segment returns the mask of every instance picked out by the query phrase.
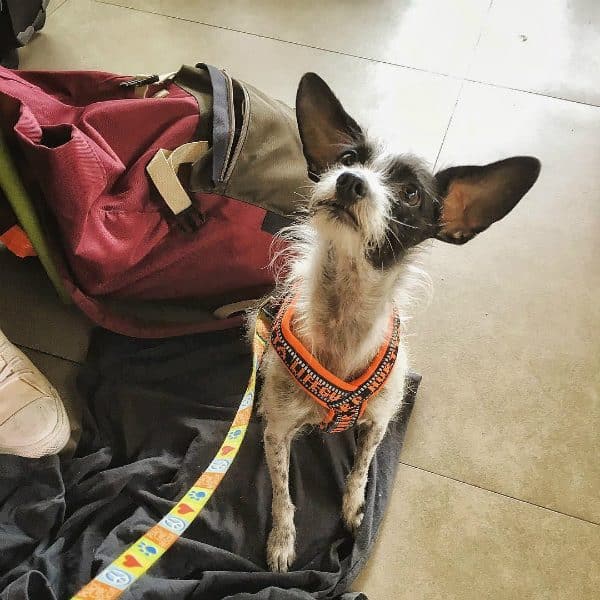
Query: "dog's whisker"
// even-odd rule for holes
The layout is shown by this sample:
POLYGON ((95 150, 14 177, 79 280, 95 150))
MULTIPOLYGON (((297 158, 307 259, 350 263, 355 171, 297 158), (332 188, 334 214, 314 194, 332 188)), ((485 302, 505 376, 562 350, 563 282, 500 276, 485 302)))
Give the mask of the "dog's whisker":
POLYGON ((402 243, 401 241, 391 227, 388 226, 386 230, 387 232, 391 233, 396 240, 397 241, 402 245, 402 243))
POLYGON ((418 227, 413 225, 410 225, 404 222, 394 218, 390 216, 389 219, 393 222, 404 227, 410 228, 413 229, 418 229, 418 227))
POLYGON ((394 249, 392 244, 386 232, 385 237, 389 245, 392 252, 392 254, 394 258, 395 261, 396 259, 396 257, 394 249))
MULTIPOLYGON (((391 233, 396 240, 400 245, 403 251, 407 250, 406 249, 404 244, 401 240, 396 234, 391 227, 388 226, 386 230, 386 238, 387 236, 387 232, 391 233)), ((394 258, 396 258, 395 256, 394 254, 394 258)))

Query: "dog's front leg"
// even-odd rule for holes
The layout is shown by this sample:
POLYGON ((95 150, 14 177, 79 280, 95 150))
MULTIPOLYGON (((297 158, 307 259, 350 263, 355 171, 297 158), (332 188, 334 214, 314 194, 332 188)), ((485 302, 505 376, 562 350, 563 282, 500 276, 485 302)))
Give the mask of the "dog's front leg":
POLYGON ((267 421, 264 435, 265 453, 272 483, 272 526, 267 545, 267 560, 269 568, 273 571, 286 572, 291 565, 295 557, 295 541, 294 508, 289 491, 289 466, 291 442, 298 428, 290 422, 282 422, 282 418, 278 416, 276 424, 267 421))
POLYGON ((371 421, 367 421, 360 426, 357 450, 354 465, 347 479, 347 484, 343 499, 342 515, 344 522, 349 530, 355 532, 360 525, 364 515, 364 498, 370 464, 377 448, 385 433, 386 429, 382 424, 371 421))

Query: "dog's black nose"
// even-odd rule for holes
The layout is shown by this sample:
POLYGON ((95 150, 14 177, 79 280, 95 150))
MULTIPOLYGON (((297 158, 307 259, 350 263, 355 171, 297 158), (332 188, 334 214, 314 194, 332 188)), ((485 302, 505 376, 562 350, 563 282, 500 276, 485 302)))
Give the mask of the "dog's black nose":
POLYGON ((336 183, 336 195, 339 201, 349 205, 354 203, 365 196, 367 191, 367 186, 365 181, 358 175, 354 173, 346 171, 339 176, 336 183))

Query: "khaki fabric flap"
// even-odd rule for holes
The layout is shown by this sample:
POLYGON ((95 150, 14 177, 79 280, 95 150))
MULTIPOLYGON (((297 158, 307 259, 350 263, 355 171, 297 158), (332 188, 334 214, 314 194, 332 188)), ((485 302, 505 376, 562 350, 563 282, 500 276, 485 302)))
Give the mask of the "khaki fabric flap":
POLYGON ((240 82, 244 89, 246 100, 244 126, 230 163, 226 180, 225 194, 261 207, 266 210, 292 219, 305 205, 311 182, 308 177, 306 162, 303 153, 294 110, 283 103, 272 98, 250 85, 240 82))
MULTIPOLYGON (((233 112, 231 108, 231 95, 227 96, 228 111, 232 118, 233 142, 229 136, 226 150, 222 154, 227 160, 218 163, 225 167, 225 173, 219 170, 220 180, 215 186, 212 160, 197 161, 193 167, 190 176, 190 191, 219 193, 260 207, 271 213, 293 220, 304 206, 312 183, 308 177, 306 162, 303 153, 294 109, 238 79, 232 79, 221 73, 228 84, 225 89, 230 93, 229 80, 233 87, 233 112)), ((185 67, 181 69, 175 78, 176 83, 197 99, 200 113, 199 126, 196 137, 200 139, 214 139, 213 92, 211 78, 205 68, 185 67)))
POLYGON ((196 162, 209 151, 209 145, 207 141, 188 142, 173 150, 160 149, 146 167, 148 174, 165 202, 174 214, 178 215, 192 205, 190 197, 182 185, 177 174, 181 164, 196 162))

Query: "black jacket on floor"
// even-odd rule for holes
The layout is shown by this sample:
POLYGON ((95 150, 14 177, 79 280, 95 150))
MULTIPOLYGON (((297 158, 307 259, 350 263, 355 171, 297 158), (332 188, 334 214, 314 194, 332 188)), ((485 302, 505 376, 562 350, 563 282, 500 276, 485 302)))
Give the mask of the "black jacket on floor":
MULTIPOLYGON (((85 401, 82 439, 72 458, 48 457, 36 460, 0 455, 0 600, 66 600, 172 508, 215 455, 236 410, 249 373, 250 355, 240 331, 192 336, 159 341, 134 340, 97 329, 78 383, 85 401)), ((253 419, 236 461, 198 519, 150 571, 123 594, 122 599, 284 600, 335 599, 357 600, 365 595, 347 590, 366 560, 388 501, 406 425, 419 378, 412 377, 402 418, 392 424, 371 465, 364 520, 355 540, 344 528, 340 519, 342 492, 356 446, 354 431, 331 435, 316 431, 299 438, 292 447, 290 475, 293 500, 296 506, 297 558, 290 573, 274 574, 265 570, 265 541, 270 525, 271 488, 262 445, 260 421, 253 419)))

